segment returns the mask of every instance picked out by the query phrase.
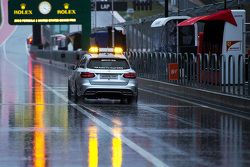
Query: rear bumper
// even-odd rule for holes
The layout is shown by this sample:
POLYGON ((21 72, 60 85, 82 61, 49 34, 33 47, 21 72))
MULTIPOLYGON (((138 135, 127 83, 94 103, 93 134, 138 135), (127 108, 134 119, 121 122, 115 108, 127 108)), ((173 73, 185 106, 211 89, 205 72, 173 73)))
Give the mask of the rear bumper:
POLYGON ((94 98, 115 98, 128 97, 132 97, 132 96, 136 97, 138 94, 138 87, 136 82, 131 82, 133 83, 128 83, 128 84, 124 86, 110 85, 96 85, 86 84, 82 84, 79 91, 81 95, 84 95, 85 97, 94 98))
POLYGON ((107 89, 87 89, 84 94, 85 97, 100 98, 112 98, 129 97, 136 96, 137 94, 137 93, 130 90, 123 89, 123 90, 107 89))

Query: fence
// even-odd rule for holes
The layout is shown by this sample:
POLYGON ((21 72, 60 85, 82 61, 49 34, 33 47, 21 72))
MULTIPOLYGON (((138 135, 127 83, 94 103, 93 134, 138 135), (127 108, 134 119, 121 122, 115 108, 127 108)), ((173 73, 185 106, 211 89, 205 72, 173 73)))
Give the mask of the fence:
POLYGON ((249 84, 250 76, 250 23, 246 23, 246 51, 248 55, 248 61, 246 61, 246 66, 248 67, 247 72, 248 76, 247 74, 248 78, 248 93, 250 96, 250 82, 249 84))
POLYGON ((201 54, 195 55, 196 54, 178 53, 180 54, 161 52, 127 52, 127 56, 131 65, 137 73, 139 77, 145 78, 172 83, 215 91, 240 96, 246 96, 250 97, 249 86, 249 81, 248 83, 249 76, 247 62, 249 63, 249 59, 248 56, 242 55, 234 56, 232 55, 228 56, 212 54, 210 55, 206 54, 202 55, 201 54), (169 80, 169 70, 168 65, 171 63, 178 63, 178 79, 174 81, 169 80))

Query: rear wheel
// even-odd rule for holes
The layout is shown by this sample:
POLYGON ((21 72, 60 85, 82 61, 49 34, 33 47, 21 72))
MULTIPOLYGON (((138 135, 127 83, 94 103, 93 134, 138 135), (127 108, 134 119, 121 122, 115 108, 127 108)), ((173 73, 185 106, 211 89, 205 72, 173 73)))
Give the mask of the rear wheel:
POLYGON ((79 96, 77 94, 77 88, 75 84, 74 98, 74 101, 77 102, 79 100, 79 96))
POLYGON ((68 80, 68 98, 70 99, 72 96, 72 92, 70 86, 70 82, 68 80))
POLYGON ((138 98, 138 96, 131 96, 133 97, 128 97, 127 100, 128 104, 137 104, 138 98))

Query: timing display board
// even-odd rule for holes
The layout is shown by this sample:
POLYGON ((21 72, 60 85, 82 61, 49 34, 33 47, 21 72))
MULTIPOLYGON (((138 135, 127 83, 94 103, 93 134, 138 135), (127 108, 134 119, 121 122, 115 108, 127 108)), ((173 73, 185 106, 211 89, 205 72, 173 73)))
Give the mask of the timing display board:
POLYGON ((9 24, 14 25, 19 25, 42 24, 80 24, 84 23, 84 15, 90 13, 90 4, 86 6, 85 0, 9 0, 8 2, 9 24))

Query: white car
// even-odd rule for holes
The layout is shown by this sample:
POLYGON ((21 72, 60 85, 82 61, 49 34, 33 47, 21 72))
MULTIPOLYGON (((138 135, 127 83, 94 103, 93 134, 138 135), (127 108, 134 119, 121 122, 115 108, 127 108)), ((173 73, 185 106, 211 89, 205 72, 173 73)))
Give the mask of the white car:
POLYGON ((76 100, 80 97, 89 98, 100 98, 121 99, 121 102, 136 103, 138 98, 138 86, 136 78, 136 73, 130 66, 129 62, 123 54, 121 48, 108 49, 90 48, 89 53, 84 54, 79 62, 74 68, 68 80, 68 96, 71 98, 73 95, 76 100))

